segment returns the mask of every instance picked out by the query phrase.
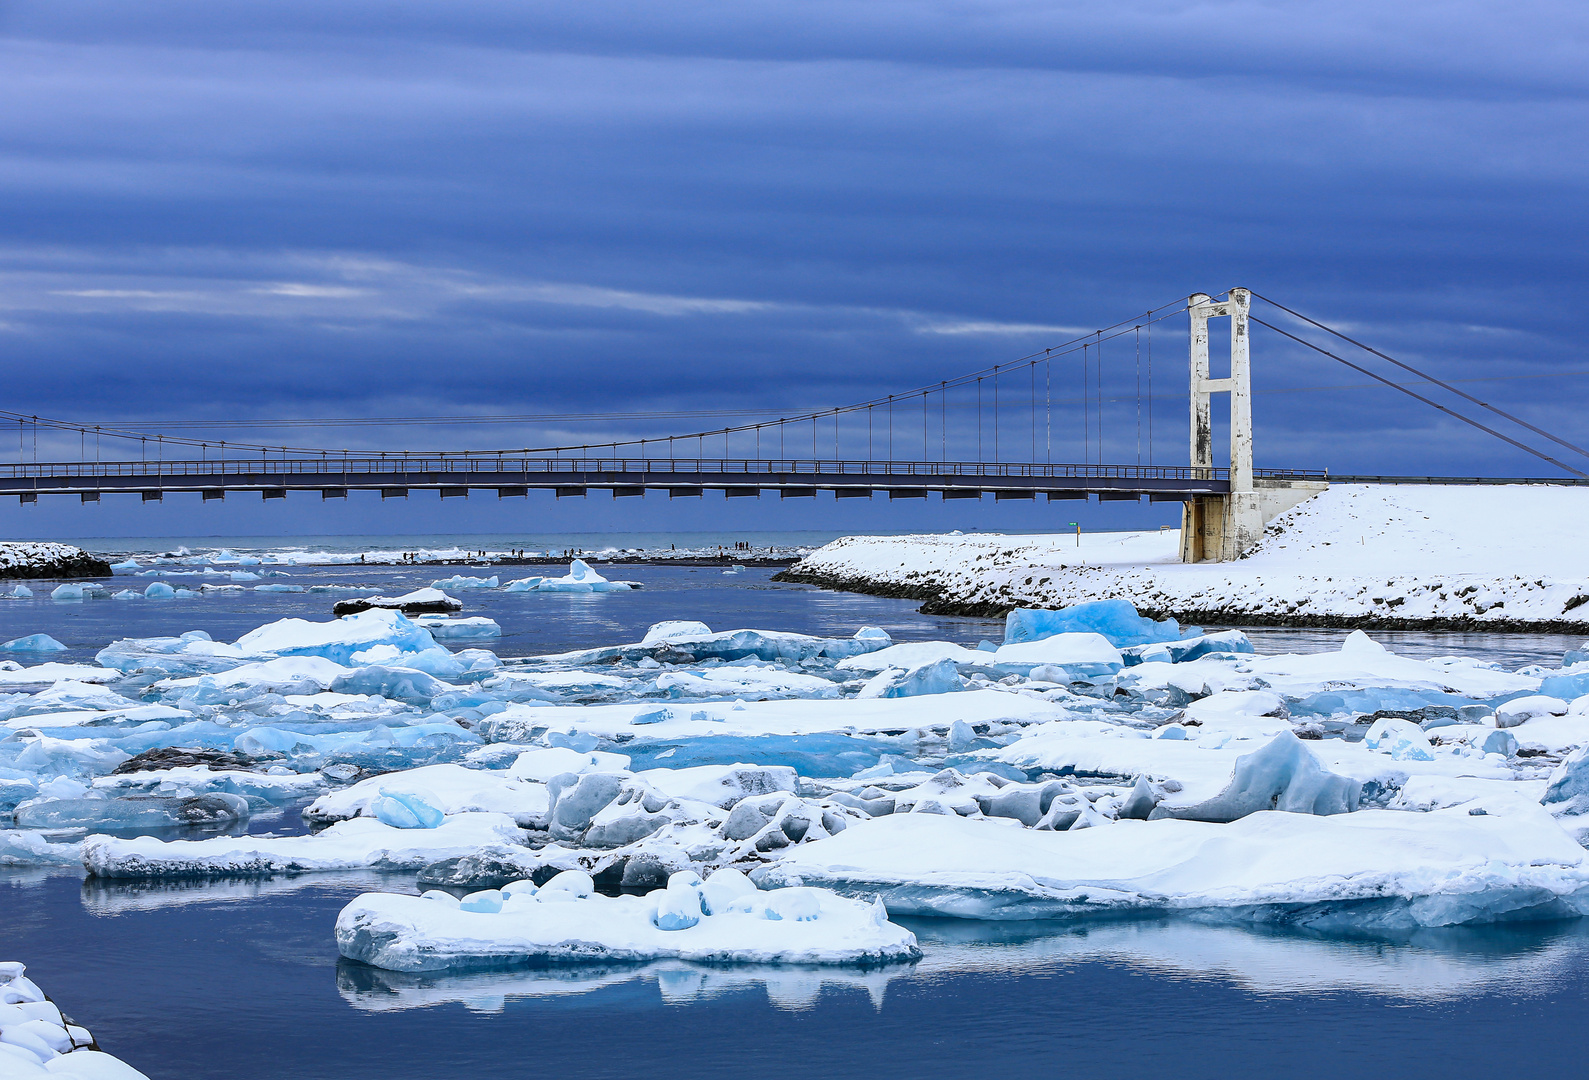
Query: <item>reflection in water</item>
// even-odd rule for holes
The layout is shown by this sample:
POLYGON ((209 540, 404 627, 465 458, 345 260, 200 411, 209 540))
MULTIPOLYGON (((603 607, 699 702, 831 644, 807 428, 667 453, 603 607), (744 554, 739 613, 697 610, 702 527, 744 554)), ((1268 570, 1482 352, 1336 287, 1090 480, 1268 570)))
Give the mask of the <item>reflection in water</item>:
POLYGON ((791 1012, 814 1008, 825 987, 865 990, 876 1008, 881 1008, 887 983, 911 971, 910 965, 891 965, 882 969, 754 965, 716 967, 669 960, 648 963, 563 965, 507 972, 475 972, 459 974, 389 972, 345 959, 336 968, 337 987, 346 1002, 365 1012, 385 1012, 456 1003, 478 1013, 502 1012, 508 1000, 579 995, 631 983, 655 982, 662 1003, 680 1006, 747 990, 764 989, 772 1006, 791 1012))
POLYGON ((1085 926, 1033 923, 1019 928, 965 922, 901 920, 917 932, 926 956, 916 972, 927 975, 959 971, 1012 972, 1044 964, 1117 963, 1165 977, 1226 980, 1260 993, 1320 993, 1366 991, 1414 1001, 1458 998, 1496 990, 1543 989, 1569 971, 1582 969, 1589 956, 1589 928, 1583 920, 1427 929, 1395 934, 1328 935, 1269 925, 1236 925, 1181 919, 1106 922, 1085 926))
POLYGON ((80 895, 84 909, 94 916, 108 917, 190 905, 223 904, 266 900, 312 890, 346 895, 350 899, 365 891, 414 892, 413 875, 398 873, 387 875, 374 871, 346 871, 228 879, 206 878, 130 879, 84 878, 80 895))
POLYGON ((717 967, 672 961, 637 964, 558 966, 512 971, 414 974, 388 972, 345 960, 337 966, 336 985, 345 1001, 364 1012, 386 1012, 456 1003, 480 1013, 502 1012, 509 1000, 576 996, 626 984, 654 982, 663 1004, 684 1005, 734 992, 763 988, 775 1008, 801 1011, 813 1007, 826 987, 863 989, 880 1011, 889 985, 961 975, 1065 974, 1083 964, 1112 963, 1166 979, 1227 980, 1253 992, 1278 994, 1368 992, 1410 1002, 1450 1000, 1496 991, 1544 993, 1589 958, 1589 928, 1578 922, 1422 930, 1398 936, 1326 936, 1304 932, 1179 920, 1123 921, 1089 925, 1045 923, 1015 924, 944 920, 901 920, 917 933, 925 954, 919 963, 872 970, 756 966, 717 967))

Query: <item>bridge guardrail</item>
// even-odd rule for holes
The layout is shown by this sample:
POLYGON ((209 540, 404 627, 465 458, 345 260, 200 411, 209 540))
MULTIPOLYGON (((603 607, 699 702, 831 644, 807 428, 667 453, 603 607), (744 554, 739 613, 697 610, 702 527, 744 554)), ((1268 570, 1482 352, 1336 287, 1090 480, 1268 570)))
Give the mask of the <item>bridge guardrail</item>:
MULTIPOLYGON (((336 477, 355 474, 403 476, 417 473, 554 475, 596 473, 853 476, 857 478, 935 477, 1064 479, 1229 480, 1229 469, 1184 466, 993 462, 897 461, 805 458, 760 459, 714 458, 550 458, 435 454, 400 456, 346 456, 145 461, 0 463, 0 477, 16 480, 103 477, 136 477, 157 480, 167 477, 263 475, 336 477)), ((1324 470, 1255 470, 1258 478, 1327 480, 1324 470)))

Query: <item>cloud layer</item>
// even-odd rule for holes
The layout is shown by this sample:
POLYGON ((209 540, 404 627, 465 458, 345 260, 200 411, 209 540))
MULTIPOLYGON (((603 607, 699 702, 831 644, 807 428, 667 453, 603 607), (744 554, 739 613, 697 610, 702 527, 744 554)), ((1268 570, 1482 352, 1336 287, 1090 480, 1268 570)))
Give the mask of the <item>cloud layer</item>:
MULTIPOLYGON (((706 414, 774 417, 904 390, 1014 358, 1193 292, 1246 284, 1428 369, 1583 445, 1589 438, 1578 316, 1583 307, 1589 15, 1565 3, 808 3, 101 3, 29 1, 0 5, 0 330, 9 408, 84 421, 262 421, 291 417, 648 415, 430 429, 374 426, 314 432, 316 446, 518 445, 657 434, 706 414)), ((1260 329, 1255 340, 1260 389, 1257 412, 1260 464, 1378 472, 1531 473, 1547 467, 1387 390, 1349 389, 1365 379, 1260 329)), ((1184 330, 1172 320, 1154 330, 1155 460, 1183 459, 1184 330)), ((1106 361, 1104 457, 1131 462, 1137 454, 1136 355, 1123 348, 1106 361)), ((1080 365, 1071 365, 1055 398, 1079 398, 1080 365)), ((311 442, 303 433, 255 428, 249 438, 311 442)))

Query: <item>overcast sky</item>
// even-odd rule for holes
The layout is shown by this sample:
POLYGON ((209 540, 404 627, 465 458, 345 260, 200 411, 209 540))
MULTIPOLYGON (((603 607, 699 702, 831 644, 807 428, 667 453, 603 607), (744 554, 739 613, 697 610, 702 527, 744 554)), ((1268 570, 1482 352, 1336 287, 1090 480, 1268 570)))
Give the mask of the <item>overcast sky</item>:
MULTIPOLYGON (((883 395, 1021 356, 1196 292, 1251 286, 1585 446, 1588 359, 1583 354, 1589 8, 1563 3, 1282 3, 584 2, 47 2, 0 2, 0 362, 7 410, 210 438, 355 448, 524 446, 694 430, 883 395), (533 424, 283 429, 249 425, 286 418, 546 416, 533 424), (649 419, 572 419, 633 411, 649 419)), ((1127 520, 1097 507, 786 504, 776 500, 494 502, 318 503, 198 505, 195 495, 154 507, 47 500, 31 511, 0 505, 0 534, 246 533, 551 528, 1022 528, 1127 520)), ((1258 464, 1378 473, 1551 474, 1550 467, 1259 328, 1254 335, 1258 464)), ((1135 352, 1124 345, 1106 359, 1104 459, 1185 462, 1185 319, 1154 328, 1154 441, 1139 439, 1135 352)), ((1056 458, 1079 456, 1073 367, 1056 371, 1056 458)))

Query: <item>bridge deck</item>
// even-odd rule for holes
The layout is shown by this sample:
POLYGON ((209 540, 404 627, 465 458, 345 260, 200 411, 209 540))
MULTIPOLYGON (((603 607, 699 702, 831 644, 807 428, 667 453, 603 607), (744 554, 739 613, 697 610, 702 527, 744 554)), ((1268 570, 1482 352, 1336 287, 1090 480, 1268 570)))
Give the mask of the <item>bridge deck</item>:
MULTIPOLYGON (((684 496, 717 489, 738 496, 776 491, 788 496, 834 490, 840 496, 887 492, 894 497, 918 497, 934 491, 951 497, 988 492, 1008 498, 1101 496, 1178 498, 1229 491, 1228 471, 1177 466, 871 461, 800 459, 556 458, 452 455, 360 457, 321 456, 190 461, 65 462, 0 465, 0 493, 29 500, 43 494, 140 494, 153 499, 166 492, 197 492, 214 497, 229 492, 259 491, 272 498, 290 491, 319 491, 331 498, 351 490, 373 490, 396 496, 412 490, 438 490, 445 496, 483 490, 518 496, 533 488, 579 495, 592 488, 629 496, 656 489, 684 496)), ((1323 473, 1271 471, 1260 475, 1281 479, 1324 479, 1323 473)))

